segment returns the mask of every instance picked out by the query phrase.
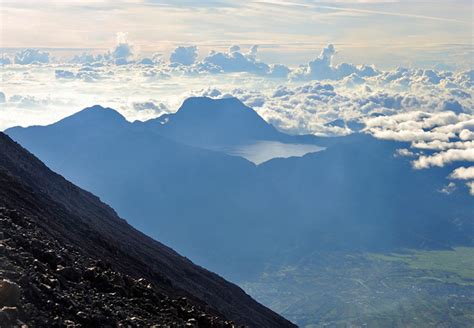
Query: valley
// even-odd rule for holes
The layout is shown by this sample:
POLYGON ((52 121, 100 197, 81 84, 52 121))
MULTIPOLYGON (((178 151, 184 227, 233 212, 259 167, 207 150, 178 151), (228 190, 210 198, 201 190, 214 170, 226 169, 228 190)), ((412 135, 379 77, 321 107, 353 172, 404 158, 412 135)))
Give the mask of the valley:
POLYGON ((0 0, 0 328, 474 328, 474 0, 203 0, 0 0))
POLYGON ((241 283, 245 290, 258 300, 304 328, 329 327, 469 327, 474 319, 474 248, 461 247, 450 250, 406 250, 402 253, 363 253, 317 252, 295 264, 277 268, 269 266, 257 281, 241 283))
POLYGON ((464 327, 474 319, 473 257, 474 231, 472 196, 461 187, 447 193, 442 191, 450 174, 456 167, 452 164, 425 170, 415 170, 409 157, 396 155, 410 145, 406 142, 378 139, 364 132, 338 137, 294 136, 279 131, 236 98, 217 99, 194 97, 186 100, 176 113, 143 122, 129 122, 115 110, 95 105, 48 126, 17 127, 8 129, 6 133, 66 178, 97 195, 116 209, 131 225, 147 235, 163 242, 194 262, 236 283, 261 303, 301 327, 380 327, 388 323, 390 327, 464 327))

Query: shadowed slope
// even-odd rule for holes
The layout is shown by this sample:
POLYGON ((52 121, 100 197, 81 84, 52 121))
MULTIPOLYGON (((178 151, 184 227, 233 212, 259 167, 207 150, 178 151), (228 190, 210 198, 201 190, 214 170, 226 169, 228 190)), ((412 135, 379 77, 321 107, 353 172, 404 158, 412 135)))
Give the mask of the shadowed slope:
MULTIPOLYGON (((200 264, 236 281, 246 280, 250 275, 261 272, 268 263, 284 259, 295 260, 320 248, 333 250, 350 249, 364 250, 397 249, 405 247, 438 248, 472 244, 474 203, 463 184, 450 195, 439 192, 446 184, 452 166, 427 170, 415 170, 411 167, 410 158, 395 156, 397 148, 408 148, 407 143, 381 140, 365 134, 355 134, 338 138, 323 138, 326 150, 296 158, 274 159, 257 166, 241 158, 184 144, 176 140, 200 139, 202 135, 216 144, 230 132, 241 139, 272 134, 274 130, 254 112, 235 99, 214 100, 207 98, 190 98, 178 112, 173 140, 160 134, 161 127, 143 123, 118 125, 110 131, 97 130, 94 124, 63 130, 58 130, 69 118, 50 126, 7 130, 10 135, 72 181, 101 196, 136 227, 171 246, 200 264), (237 115, 234 131, 230 118, 237 115), (193 134, 184 129, 180 125, 187 126, 193 134), (219 127, 229 126, 228 132, 219 127)), ((277 132, 290 140, 315 140, 308 137, 294 137, 277 132)))
POLYGON ((159 292, 173 297, 188 296, 194 304, 205 308, 207 303, 210 308, 210 312, 219 313, 237 322, 256 327, 290 327, 290 323, 253 300, 238 287, 226 281, 215 274, 197 266, 171 249, 137 231, 117 216, 111 208, 104 204, 95 196, 75 186, 50 170, 41 162, 1 132, 0 137, 0 206, 16 209, 19 213, 33 218, 40 229, 63 245, 71 245, 81 252, 83 256, 110 262, 112 269, 136 278, 142 277, 153 283, 159 292))

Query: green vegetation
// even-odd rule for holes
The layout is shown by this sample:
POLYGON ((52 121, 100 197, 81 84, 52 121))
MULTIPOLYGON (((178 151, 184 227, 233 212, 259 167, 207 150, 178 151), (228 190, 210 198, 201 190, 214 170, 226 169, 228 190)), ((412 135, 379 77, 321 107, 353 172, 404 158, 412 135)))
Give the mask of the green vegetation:
POLYGON ((399 261, 404 263, 414 270, 421 270, 425 271, 427 275, 422 278, 431 279, 439 279, 444 282, 451 283, 455 283, 463 285, 474 285, 474 248, 464 247, 457 247, 452 250, 439 250, 435 251, 429 250, 420 250, 408 251, 402 254, 399 253, 386 255, 382 254, 369 254, 369 257, 375 260, 392 261, 399 261))
POLYGON ((247 282, 242 285, 246 291, 263 303, 303 327, 311 328, 320 327, 472 327, 474 322, 474 248, 460 247, 452 250, 430 251, 408 250, 395 254, 374 254, 327 252, 316 253, 298 263, 277 268, 270 268, 257 281, 247 282))

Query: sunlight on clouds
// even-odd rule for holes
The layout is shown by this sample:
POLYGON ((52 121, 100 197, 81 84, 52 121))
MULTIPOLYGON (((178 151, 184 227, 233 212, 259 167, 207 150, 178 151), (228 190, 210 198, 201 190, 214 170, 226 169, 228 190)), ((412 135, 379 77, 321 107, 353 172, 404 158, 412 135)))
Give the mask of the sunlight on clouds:
POLYGON ((474 166, 470 166, 472 167, 460 167, 456 169, 451 173, 450 178, 453 179, 469 180, 470 179, 474 180, 474 166))
POLYGON ((472 182, 468 182, 467 185, 469 189, 470 194, 473 196, 474 196, 474 181, 470 181, 472 182))
POLYGON ((425 155, 421 156, 416 160, 413 163, 414 168, 419 169, 427 168, 436 166, 441 167, 454 162, 461 161, 465 161, 474 162, 474 147, 469 149, 451 149, 430 155, 426 156, 425 155))
MULTIPOLYGON (((97 104, 117 109, 130 121, 145 120, 175 111, 188 96, 201 95, 215 98, 236 97, 255 110, 266 120, 279 129, 294 134, 311 134, 323 136, 338 136, 359 132, 368 133, 378 138, 408 142, 407 147, 394 152, 396 157, 409 157, 414 169, 426 169, 474 161, 474 73, 473 68, 453 70, 438 66, 431 69, 412 67, 380 68, 368 60, 359 65, 343 61, 345 49, 330 43, 312 52, 311 58, 296 65, 286 65, 281 57, 274 62, 266 60, 269 52, 260 51, 263 47, 253 44, 224 46, 225 42, 218 42, 217 48, 210 43, 203 47, 199 42, 177 42, 166 51, 145 51, 141 45, 143 39, 135 38, 133 31, 113 33, 116 37, 114 42, 104 44, 101 49, 76 50, 63 57, 56 57, 53 49, 16 49, 1 55, 2 85, 0 92, 0 130, 16 125, 50 124, 83 108, 97 104)), ((460 167, 449 178, 471 176, 460 167)), ((472 178, 465 178, 466 186, 471 186, 472 178)))
POLYGON ((465 1, 450 2, 428 1, 420 2, 398 1, 342 1, 318 3, 307 1, 290 2, 266 1, 233 2, 229 1, 206 1, 197 3, 189 1, 3 1, 0 10, 2 21, 2 48, 90 48, 101 50, 110 48, 114 42, 113 36, 118 31, 127 31, 136 46, 148 53, 161 52, 170 52, 178 45, 197 45, 205 52, 216 47, 221 51, 233 44, 260 44, 262 53, 270 61, 288 65, 310 60, 314 51, 326 43, 336 44, 341 50, 345 50, 342 60, 359 64, 370 63, 382 68, 415 65, 428 66, 434 63, 467 67, 472 56, 470 3, 465 1), (370 30, 366 27, 376 24, 379 28, 370 30), (465 28, 460 28, 459 22, 463 22, 465 28), (297 18, 289 20, 288 15, 297 18), (87 24, 83 23, 87 16, 87 24))

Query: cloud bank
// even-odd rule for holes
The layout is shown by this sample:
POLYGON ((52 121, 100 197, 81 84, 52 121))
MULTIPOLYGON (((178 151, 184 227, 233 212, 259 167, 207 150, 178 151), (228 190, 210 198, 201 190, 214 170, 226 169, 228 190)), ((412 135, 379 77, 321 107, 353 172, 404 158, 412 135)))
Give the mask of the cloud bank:
MULTIPOLYGON (((293 72, 291 78, 295 80, 301 80, 305 81, 312 80, 339 80, 353 75, 353 79, 357 81, 358 77, 371 77, 380 74, 380 72, 369 66, 364 66, 358 67, 352 64, 344 63, 337 65, 333 65, 333 58, 337 53, 334 45, 330 44, 325 47, 317 58, 311 61, 306 65, 301 66, 293 72)), ((361 78, 359 81, 362 82, 361 78)))
POLYGON ((40 51, 37 49, 25 49, 21 51, 20 51, 15 54, 14 60, 15 64, 23 65, 34 64, 48 64, 50 61, 49 53, 40 51))
MULTIPOLYGON (((372 66, 358 66, 347 63, 334 64, 336 49, 331 45, 326 46, 315 60, 295 68, 265 62, 259 59, 258 46, 244 48, 236 45, 224 51, 211 51, 200 59, 198 46, 179 46, 172 50, 169 57, 158 54, 142 55, 125 34, 117 34, 116 46, 105 52, 96 54, 80 53, 63 62, 53 59, 44 51, 28 49, 17 53, 18 60, 3 65, 3 93, 13 96, 4 98, 0 120, 5 127, 15 124, 42 122, 37 109, 42 107, 50 120, 72 110, 63 104, 74 104, 73 108, 78 109, 98 103, 119 109, 130 120, 151 118, 176 109, 185 97, 192 95, 204 95, 212 97, 236 97, 255 109, 261 116, 281 130, 295 134, 311 134, 328 136, 345 135, 356 132, 369 133, 378 138, 408 142, 409 146, 398 151, 395 156, 409 160, 415 169, 427 169, 446 165, 465 166, 472 160, 474 145, 474 70, 457 72, 400 67, 392 70, 380 70, 372 66), (19 87, 27 84, 36 86, 34 90, 19 87), (59 92, 68 99, 55 99, 59 92)), ((464 179, 467 184, 473 179, 464 179)))
POLYGON ((198 55, 197 48, 196 46, 180 46, 176 48, 175 48, 171 54, 170 55, 170 63, 175 63, 187 66, 194 64, 198 55))
POLYGON ((449 177, 452 179, 467 180, 474 180, 474 166, 470 166, 472 167, 460 167, 454 170, 449 177))

